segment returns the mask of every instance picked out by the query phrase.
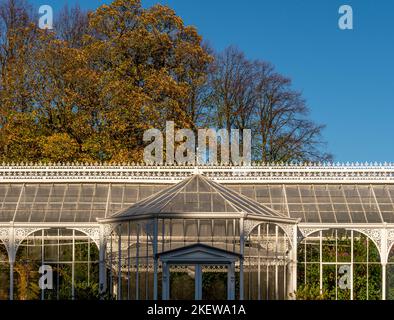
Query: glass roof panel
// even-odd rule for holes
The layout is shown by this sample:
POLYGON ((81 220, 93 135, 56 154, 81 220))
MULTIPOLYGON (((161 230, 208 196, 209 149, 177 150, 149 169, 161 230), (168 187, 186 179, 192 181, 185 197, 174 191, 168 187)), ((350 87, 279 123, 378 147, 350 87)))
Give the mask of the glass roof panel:
POLYGON ((139 187, 139 199, 137 200, 141 200, 146 198, 154 194, 154 187, 152 186, 148 186, 144 185, 139 187))
POLYGON ((109 189, 109 185, 105 184, 104 185, 100 184, 96 184, 98 185, 95 185, 95 190, 93 198, 93 201, 96 203, 100 202, 102 203, 107 201, 108 193, 109 189))
POLYGON ((256 201, 267 204, 267 203, 271 203, 269 188, 268 186, 264 185, 259 185, 255 187, 256 201))
POLYGON ((347 198, 347 199, 354 198, 358 198, 359 196, 357 191, 357 187, 354 185, 344 185, 343 184, 342 189, 344 193, 347 198))
POLYGON ((4 199, 8 191, 9 187, 9 185, 3 185, 5 184, 1 185, 0 186, 0 201, 2 202, 4 199))
POLYGON ((22 185, 16 185, 12 184, 8 186, 8 189, 4 199, 4 203, 17 203, 19 199, 22 187, 22 185))
POLYGON ((32 204, 30 203, 20 203, 14 219, 15 222, 24 222, 29 221, 30 216, 32 212, 32 204))
POLYGON ((208 185, 208 182, 207 184, 204 180, 200 179, 199 179, 197 180, 198 184, 198 190, 196 191, 201 192, 213 192, 213 191, 212 187, 208 185))
POLYGON ((123 201, 123 197, 124 185, 112 185, 111 188, 111 201, 113 202, 120 203, 123 201))
POLYGON ((24 189, 22 193, 21 200, 25 202, 32 202, 34 201, 39 188, 39 186, 37 185, 25 185, 24 189))
POLYGON ((39 185, 38 188, 37 192, 35 196, 35 201, 38 202, 48 202, 50 196, 53 189, 53 185, 39 185))
MULTIPOLYGON (((261 205, 257 202, 209 179, 200 175, 194 175, 179 183, 166 189, 115 214, 114 217, 127 217, 135 215, 161 213, 202 213, 207 212, 226 213, 237 212, 241 213, 262 214, 269 216, 283 217, 283 214, 261 205)), ((248 188, 248 190, 254 192, 254 188, 248 188)))
POLYGON ((255 190, 253 186, 243 186, 245 187, 241 187, 241 194, 247 196, 249 198, 254 199, 256 198, 255 194, 255 190))
POLYGON ((65 197, 66 201, 70 199, 74 199, 78 197, 79 197, 81 190, 81 185, 77 184, 70 184, 67 189, 66 191, 66 195, 65 197))
POLYGON ((324 223, 333 223, 331 222, 336 221, 336 217, 334 213, 335 212, 329 211, 320 211, 321 222, 324 223))
POLYGON ((138 185, 126 185, 125 187, 124 198, 124 202, 127 203, 134 203, 138 201, 138 185))
POLYGON ((184 189, 184 192, 197 192, 198 190, 198 185, 197 180, 194 175, 186 185, 184 189))
POLYGON ((388 223, 394 223, 394 215, 393 211, 382 211, 381 213, 384 221, 388 223))
POLYGON ((355 223, 365 223, 367 222, 365 216, 364 212, 362 211, 358 211, 356 210, 360 208, 358 207, 353 207, 350 204, 349 208, 351 216, 352 222, 355 223))
POLYGON ((63 202, 65 193, 66 193, 68 186, 63 184, 58 184, 60 185, 54 184, 51 190, 50 201, 53 202, 63 202))
POLYGON ((305 204, 303 205, 304 209, 306 218, 306 222, 315 223, 320 223, 321 221, 319 213, 317 209, 316 204, 305 204))
POLYGON ((225 201, 219 194, 214 194, 212 195, 211 195, 213 199, 212 200, 212 211, 215 212, 235 212, 235 208, 230 204, 225 201))
POLYGON ((97 217, 104 218, 108 201, 108 217, 137 203, 141 212, 167 210, 171 208, 185 212, 250 212, 260 214, 285 216, 289 213, 291 218, 301 218, 303 222, 330 223, 378 223, 385 222, 394 223, 394 185, 342 185, 338 184, 318 185, 294 185, 262 184, 219 184, 203 177, 197 178, 184 185, 152 184, 111 184, 111 193, 108 183, 28 183, 24 185, 17 183, 0 184, 0 222, 8 222, 14 219, 15 222, 67 222, 95 222, 97 217), (257 207, 255 201, 263 205, 257 207), (168 193, 169 186, 172 191, 168 193))
POLYGON ((7 222, 12 221, 14 214, 14 210, 4 209, 2 209, 0 215, 1 221, 3 222, 7 222))
POLYGON ((92 199, 95 191, 95 185, 91 184, 83 184, 81 187, 81 193, 80 195, 84 202, 85 201, 89 201, 89 203, 92 199))
POLYGON ((60 205, 61 210, 51 209, 53 208, 45 210, 45 212, 42 216, 41 222, 63 222, 62 220, 62 216, 65 215, 65 211, 60 205))

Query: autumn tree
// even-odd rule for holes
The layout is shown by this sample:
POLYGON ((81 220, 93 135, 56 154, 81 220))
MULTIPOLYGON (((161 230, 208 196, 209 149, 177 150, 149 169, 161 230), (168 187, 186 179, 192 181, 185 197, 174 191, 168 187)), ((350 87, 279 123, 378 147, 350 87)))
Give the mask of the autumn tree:
POLYGON ((271 64, 261 61, 251 61, 238 49, 231 47, 217 55, 202 40, 194 27, 186 26, 170 7, 159 5, 144 9, 140 0, 116 0, 88 13, 78 8, 65 8, 57 17, 53 31, 39 29, 25 0, 0 0, 0 161, 101 162, 141 161, 144 147, 143 132, 152 127, 164 129, 166 121, 174 120, 177 127, 196 129, 203 127, 252 129, 253 137, 254 159, 266 161, 327 160, 329 155, 321 151, 323 127, 310 120, 308 107, 300 93, 292 89, 291 81, 276 72, 271 64))
POLYGON ((254 106, 255 86, 255 75, 252 63, 246 59, 245 54, 234 47, 229 47, 224 52, 217 54, 211 67, 210 78, 210 85, 211 91, 210 100, 213 112, 213 116, 214 124, 219 127, 225 128, 229 131, 233 128, 243 129, 248 127, 247 123, 250 118, 252 110, 254 106))
POLYGON ((322 138, 322 131, 325 126, 314 123, 309 117, 310 111, 305 101, 300 92, 293 90, 291 80, 277 73, 272 65, 268 63, 259 61, 254 63, 257 70, 256 92, 251 124, 253 129, 256 133, 256 138, 255 145, 261 153, 261 160, 266 161, 286 162, 293 161, 325 161, 331 159, 331 155, 324 152, 325 143, 322 138))
POLYGON ((194 100, 191 98, 195 86, 205 81, 206 69, 210 61, 210 57, 201 45, 202 40, 193 27, 185 26, 172 9, 159 5, 146 9, 142 9, 140 1, 132 0, 118 0, 107 6, 103 6, 90 15, 89 26, 90 35, 87 41, 86 51, 92 59, 91 63, 96 71, 101 74, 100 93, 101 107, 104 111, 109 145, 108 149, 112 159, 125 160, 142 156, 143 148, 142 137, 143 131, 151 127, 164 128, 166 120, 174 120, 179 127, 193 127, 193 115, 190 111, 194 100))
POLYGON ((215 56, 209 80, 211 92, 210 97, 213 124, 229 130, 233 128, 244 129, 252 129, 252 143, 254 159, 267 162, 310 161, 328 160, 331 156, 323 151, 324 145, 321 134, 324 126, 316 124, 309 118, 309 108, 299 92, 292 89, 291 80, 277 73, 272 65, 264 61, 257 60, 253 61, 246 58, 243 52, 234 47, 230 47, 215 56))
POLYGON ((54 28, 56 31, 56 36, 60 39, 66 41, 67 45, 74 48, 83 46, 83 38, 87 31, 88 27, 88 13, 80 8, 78 4, 75 6, 70 8, 68 5, 64 6, 56 18, 54 22, 54 28))
POLYGON ((5 0, 0 3, 0 131, 0 157, 6 159, 19 160, 23 158, 27 158, 36 159, 38 155, 35 146, 38 138, 35 128, 35 114, 34 101, 32 94, 34 87, 32 80, 32 76, 35 71, 31 68, 32 60, 32 56, 38 31, 32 22, 30 6, 23 0, 5 0))
MULTIPOLYGON (((12 74, 24 77, 28 74, 30 82, 26 96, 30 102, 31 109, 24 109, 19 120, 13 122, 14 126, 2 126, 3 148, 2 159, 16 161, 141 161, 144 145, 142 139, 144 130, 153 127, 164 128, 166 120, 174 120, 179 127, 193 127, 193 117, 189 113, 192 103, 191 94, 195 87, 205 81, 207 67, 212 59, 201 44, 201 38, 193 27, 185 26, 182 20, 168 7, 157 5, 147 9, 143 9, 139 0, 118 0, 109 5, 104 5, 88 15, 85 22, 84 14, 76 9, 65 9, 54 32, 36 31, 34 48, 29 48, 28 61, 18 57, 19 70, 29 70, 21 74, 17 70, 12 74), (18 137, 23 141, 15 146, 18 137)), ((12 99, 23 92, 22 87, 17 93, 9 91, 4 97, 12 99)), ((12 106, 24 106, 18 102, 14 102, 12 106)), ((7 107, 7 114, 12 109, 7 107)))

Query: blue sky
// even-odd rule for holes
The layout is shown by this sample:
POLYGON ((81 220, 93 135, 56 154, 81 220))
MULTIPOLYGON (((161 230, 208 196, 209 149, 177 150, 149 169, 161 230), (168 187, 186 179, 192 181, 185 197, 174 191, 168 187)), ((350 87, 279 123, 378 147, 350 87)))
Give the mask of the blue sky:
MULTIPOLYGON (((147 7, 159 2, 174 8, 187 24, 196 26, 200 33, 215 49, 220 50, 232 44, 245 51, 248 57, 262 59, 272 62, 281 73, 292 78, 295 88, 303 92, 311 111, 311 116, 315 121, 328 125, 323 134, 328 143, 328 150, 333 153, 336 161, 381 161, 394 162, 394 134, 393 130, 394 106, 394 1, 390 0, 252 0, 142 0, 143 5, 147 7), (338 8, 344 4, 352 5, 354 16, 354 30, 343 31, 338 28, 338 8)), ((111 1, 91 0, 86 1, 62 0, 31 0, 35 6, 46 4, 52 5, 55 11, 65 4, 73 5, 78 2, 83 8, 92 9, 111 1)))

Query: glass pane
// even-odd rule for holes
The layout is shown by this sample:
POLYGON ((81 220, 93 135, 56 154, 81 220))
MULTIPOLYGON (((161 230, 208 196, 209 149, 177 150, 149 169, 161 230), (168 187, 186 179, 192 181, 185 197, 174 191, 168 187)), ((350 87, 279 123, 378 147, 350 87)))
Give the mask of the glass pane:
POLYGON ((177 266, 175 265, 170 267, 170 300, 195 300, 195 266, 177 266))
POLYGON ((202 300, 227 300, 227 267, 223 266, 202 266, 202 300))

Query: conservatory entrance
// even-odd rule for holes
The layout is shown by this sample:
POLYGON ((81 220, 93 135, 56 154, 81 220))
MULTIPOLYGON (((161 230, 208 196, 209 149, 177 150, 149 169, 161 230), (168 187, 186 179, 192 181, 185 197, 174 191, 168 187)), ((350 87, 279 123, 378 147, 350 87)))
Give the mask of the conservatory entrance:
POLYGON ((296 241, 294 240, 297 220, 290 218, 204 176, 196 173, 182 181, 124 209, 108 218, 99 220, 103 229, 109 230, 106 239, 106 245, 101 247, 101 261, 100 286, 103 292, 118 300, 127 299, 165 300, 174 299, 220 300, 267 299, 285 299, 296 289, 296 241))
POLYGON ((239 261, 240 257, 238 254, 199 243, 194 245, 164 252, 158 255, 162 265, 163 272, 162 283, 162 296, 163 300, 173 299, 178 300, 192 299, 199 300, 222 300, 226 299, 231 300, 235 300, 235 264, 239 261))

